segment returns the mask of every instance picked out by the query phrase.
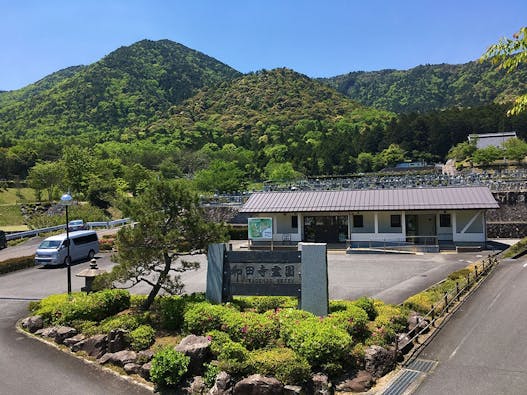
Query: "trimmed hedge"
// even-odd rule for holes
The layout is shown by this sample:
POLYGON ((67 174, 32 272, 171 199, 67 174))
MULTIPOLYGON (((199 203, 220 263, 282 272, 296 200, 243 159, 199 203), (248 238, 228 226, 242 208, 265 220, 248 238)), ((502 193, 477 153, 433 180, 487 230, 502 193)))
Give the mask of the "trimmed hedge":
POLYGON ((33 305, 34 313, 42 316, 45 323, 50 324, 70 324, 76 320, 101 321, 106 318, 114 315, 130 307, 130 295, 128 291, 122 290, 107 290, 88 294, 82 292, 78 293, 72 293, 71 297, 66 294, 52 295, 45 298, 33 305))
POLYGON ((0 262, 0 274, 4 274, 15 271, 35 266, 34 255, 29 256, 18 257, 5 260, 5 261, 0 262))

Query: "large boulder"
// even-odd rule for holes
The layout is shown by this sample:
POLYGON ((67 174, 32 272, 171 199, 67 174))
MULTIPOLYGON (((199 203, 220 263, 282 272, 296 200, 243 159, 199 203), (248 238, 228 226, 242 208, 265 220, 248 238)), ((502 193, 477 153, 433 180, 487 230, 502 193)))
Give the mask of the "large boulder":
POLYGON ((38 330, 43 328, 43 320, 41 315, 36 315, 34 316, 28 317, 22 320, 21 325, 22 323, 22 327, 29 331, 30 333, 34 333, 38 330))
POLYGON ((365 370, 371 374, 374 378, 378 378, 383 376, 388 373, 394 369, 396 360, 394 352, 386 349, 376 345, 368 347, 365 351, 365 370))
POLYGON ((301 386, 291 385, 285 385, 283 391, 283 395, 305 395, 306 393, 304 390, 301 386))
POLYGON ((108 334, 108 339, 107 352, 113 353, 124 350, 128 347, 128 343, 127 338, 128 331, 121 329, 113 329, 108 334))
POLYGON ((328 395, 332 393, 330 380, 329 379, 327 375, 320 373, 318 373, 312 376, 313 394, 316 395, 328 395))
POLYGON ((361 370, 352 378, 346 380, 336 385, 336 390, 342 392, 365 392, 369 390, 372 386, 374 384, 374 380, 371 374, 367 371, 361 370))
POLYGON ((192 375, 200 375, 204 363, 211 357, 210 347, 211 341, 208 337, 192 335, 189 335, 182 340, 175 348, 175 350, 184 354, 190 357, 190 362, 188 370, 192 375))
POLYGON ((99 363, 104 364, 109 362, 117 366, 123 367, 127 364, 131 363, 135 363, 137 359, 137 355, 135 351, 127 350, 123 350, 113 353, 106 353, 99 359, 99 363))
POLYGON ((40 329, 35 332, 35 334, 43 337, 52 338, 54 339, 56 335, 57 329, 59 327, 55 326, 50 326, 52 327, 48 327, 40 329))
POLYGON ((71 350, 74 352, 83 351, 89 356, 94 357, 98 359, 102 357, 106 353, 107 347, 107 336, 100 334, 88 338, 77 343, 71 346, 71 350))
POLYGON ((154 351, 152 350, 142 350, 137 353, 137 362, 141 364, 143 364, 151 361, 154 355, 154 351))
POLYGON ((233 395, 279 395, 283 394, 283 384, 278 380, 276 378, 263 376, 258 374, 255 374, 243 379, 237 383, 234 388, 233 395))
POLYGON ((142 366, 136 363, 128 363, 124 365, 123 368, 127 374, 131 375, 132 374, 138 374, 142 366))
POLYGON ((206 395, 231 395, 233 392, 232 382, 232 378, 226 371, 221 371, 216 377, 215 383, 213 387, 209 391, 206 395))

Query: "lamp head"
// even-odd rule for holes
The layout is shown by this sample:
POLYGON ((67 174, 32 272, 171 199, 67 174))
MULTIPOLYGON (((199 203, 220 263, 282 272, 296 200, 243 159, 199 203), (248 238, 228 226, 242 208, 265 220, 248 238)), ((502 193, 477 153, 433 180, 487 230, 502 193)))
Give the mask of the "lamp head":
POLYGON ((63 205, 67 206, 71 205, 73 200, 72 196, 68 193, 66 193, 62 195, 60 200, 63 205))

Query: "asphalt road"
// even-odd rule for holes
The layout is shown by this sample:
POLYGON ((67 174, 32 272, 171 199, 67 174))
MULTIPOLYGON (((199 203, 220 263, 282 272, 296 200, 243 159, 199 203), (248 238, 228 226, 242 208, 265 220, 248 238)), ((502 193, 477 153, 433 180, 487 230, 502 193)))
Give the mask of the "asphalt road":
POLYGON ((418 357, 424 359, 438 361, 438 366, 425 378, 414 394, 431 395, 449 394, 464 395, 523 395, 527 393, 527 291, 527 258, 502 263, 487 281, 453 317, 418 357))

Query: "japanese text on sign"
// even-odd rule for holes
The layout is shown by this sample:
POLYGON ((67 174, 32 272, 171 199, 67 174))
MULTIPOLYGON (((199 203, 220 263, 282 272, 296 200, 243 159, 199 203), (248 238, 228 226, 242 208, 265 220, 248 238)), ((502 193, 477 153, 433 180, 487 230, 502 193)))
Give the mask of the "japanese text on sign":
POLYGON ((231 266, 231 283, 244 284, 301 284, 300 273, 300 263, 236 263, 231 266))

